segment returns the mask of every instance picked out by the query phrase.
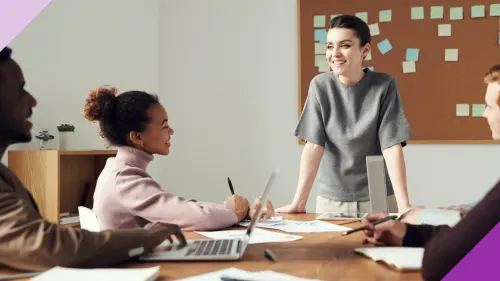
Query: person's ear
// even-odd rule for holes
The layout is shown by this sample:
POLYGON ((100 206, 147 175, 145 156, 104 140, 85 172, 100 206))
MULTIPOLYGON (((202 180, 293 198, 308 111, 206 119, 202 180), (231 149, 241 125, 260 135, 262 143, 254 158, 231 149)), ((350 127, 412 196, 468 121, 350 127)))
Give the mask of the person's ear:
POLYGON ((136 131, 132 131, 129 133, 129 137, 131 141, 131 142, 138 146, 143 147, 143 142, 142 138, 139 133, 135 132, 136 131))
POLYGON ((371 50, 371 46, 368 42, 367 45, 366 43, 362 50, 363 56, 364 57, 366 57, 370 51, 371 50))

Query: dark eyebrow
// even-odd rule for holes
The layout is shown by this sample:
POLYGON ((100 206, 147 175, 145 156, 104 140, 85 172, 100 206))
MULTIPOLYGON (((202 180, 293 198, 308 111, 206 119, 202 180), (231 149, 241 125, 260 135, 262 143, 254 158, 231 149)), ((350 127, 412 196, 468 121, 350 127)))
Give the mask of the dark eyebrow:
MULTIPOLYGON (((350 40, 343 40, 338 43, 351 43, 352 45, 352 41, 350 40)), ((328 42, 326 43, 328 44, 330 44, 334 43, 330 41, 328 42)))

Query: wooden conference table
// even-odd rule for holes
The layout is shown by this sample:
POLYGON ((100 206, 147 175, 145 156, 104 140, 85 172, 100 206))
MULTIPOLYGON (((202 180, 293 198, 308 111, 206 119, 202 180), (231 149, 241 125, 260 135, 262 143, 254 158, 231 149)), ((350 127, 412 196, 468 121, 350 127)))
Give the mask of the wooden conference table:
MULTIPOLYGON (((296 233, 304 238, 298 241, 279 243, 257 244, 249 245, 241 261, 227 262, 163 262, 159 263, 151 262, 146 263, 132 262, 123 264, 118 268, 131 268, 150 267, 158 265, 162 268, 160 276, 157 281, 175 280, 232 267, 250 271, 256 271, 271 270, 299 277, 341 281, 352 280, 374 281, 379 280, 389 281, 396 280, 414 281, 423 280, 419 272, 410 272, 400 273, 386 266, 354 253, 353 249, 357 247, 363 247, 362 242, 363 233, 359 232, 346 236, 341 236, 341 232, 326 232, 322 233, 296 233), (275 254, 278 261, 274 262, 267 260, 264 256, 264 252, 267 247, 275 254)), ((317 214, 283 214, 284 219, 299 220, 314 220, 317 214)), ((185 232, 186 238, 191 239, 205 237, 192 232, 185 232)), ((7 269, 0 269, 0 275, 21 273, 17 271, 7 269)), ((350 223, 342 222, 335 222, 350 227, 360 226, 359 222, 350 223)), ((15 279, 20 281, 28 279, 15 279)), ((272 231, 276 230, 266 229, 272 231)))

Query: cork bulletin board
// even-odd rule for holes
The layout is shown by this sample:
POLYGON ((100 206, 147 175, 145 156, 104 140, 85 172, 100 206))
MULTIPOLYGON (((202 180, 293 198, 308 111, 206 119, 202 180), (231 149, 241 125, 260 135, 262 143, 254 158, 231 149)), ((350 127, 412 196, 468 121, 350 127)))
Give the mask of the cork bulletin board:
POLYGON ((481 117, 484 110, 484 94, 487 86, 483 81, 483 74, 493 65, 500 62, 500 0, 375 0, 371 1, 363 0, 340 1, 336 0, 298 0, 299 88, 299 116, 302 111, 306 99, 309 85, 312 78, 320 73, 330 71, 325 56, 326 29, 332 16, 343 14, 357 15, 369 24, 372 35, 372 48, 369 56, 364 62, 364 66, 379 72, 385 72, 395 77, 398 88, 403 101, 404 109, 413 131, 413 138, 409 143, 500 143, 492 141, 487 122, 481 117))

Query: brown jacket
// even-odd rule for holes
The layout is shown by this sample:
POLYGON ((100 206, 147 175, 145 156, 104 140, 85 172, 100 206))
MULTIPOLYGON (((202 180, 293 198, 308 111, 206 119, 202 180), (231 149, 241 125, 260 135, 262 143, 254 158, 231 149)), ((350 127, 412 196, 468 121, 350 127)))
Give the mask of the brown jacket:
POLYGON ((105 231, 97 233, 70 227, 62 227, 47 221, 39 215, 35 202, 18 178, 4 165, 0 163, 0 263, 14 268, 26 270, 44 270, 54 266, 81 267, 104 267, 113 265, 132 258, 144 252, 149 252, 154 246, 145 229, 134 229, 115 231, 105 231))

